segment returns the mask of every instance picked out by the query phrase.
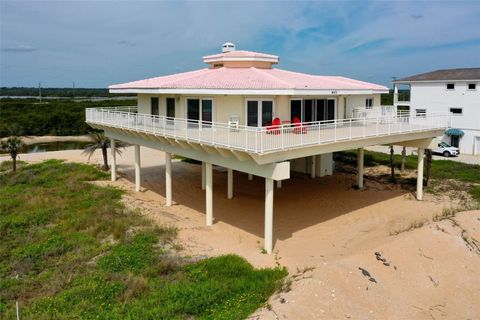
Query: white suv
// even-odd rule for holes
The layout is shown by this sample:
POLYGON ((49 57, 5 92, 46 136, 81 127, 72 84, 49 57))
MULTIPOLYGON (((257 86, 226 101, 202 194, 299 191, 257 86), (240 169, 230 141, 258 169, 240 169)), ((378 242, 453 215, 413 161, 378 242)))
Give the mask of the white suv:
POLYGON ((441 154, 445 157, 456 156, 460 154, 459 149, 448 144, 444 142, 439 142, 441 143, 438 143, 437 147, 433 149, 432 150, 433 153, 441 154))

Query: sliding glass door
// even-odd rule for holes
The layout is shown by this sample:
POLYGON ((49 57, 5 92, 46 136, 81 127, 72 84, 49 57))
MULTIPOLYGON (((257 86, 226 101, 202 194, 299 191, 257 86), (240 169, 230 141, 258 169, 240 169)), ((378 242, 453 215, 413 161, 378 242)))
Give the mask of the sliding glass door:
POLYGON ((315 111, 316 109, 314 100, 308 99, 309 100, 304 100, 304 117, 302 122, 310 122, 315 121, 315 111))
POLYGON ((291 123, 294 123, 296 118, 301 122, 302 120, 302 100, 300 99, 296 100, 291 100, 291 106, 290 119, 291 123))
POLYGON ((247 100, 247 126, 251 126, 255 127, 266 126, 272 123, 273 117, 273 100, 247 100))
POLYGON ((335 109, 336 105, 335 103, 335 99, 307 99, 303 100, 299 99, 295 99, 290 101, 290 114, 291 119, 292 123, 295 117, 306 123, 311 122, 313 123, 319 121, 330 121, 335 119, 335 109))
POLYGON ((335 119, 335 100, 333 99, 320 99, 316 100, 316 120, 319 121, 330 121, 335 119))
POLYGON ((202 111, 201 115, 202 115, 201 119, 202 123, 202 127, 211 127, 213 119, 213 104, 212 100, 202 100, 202 104, 201 107, 202 111))

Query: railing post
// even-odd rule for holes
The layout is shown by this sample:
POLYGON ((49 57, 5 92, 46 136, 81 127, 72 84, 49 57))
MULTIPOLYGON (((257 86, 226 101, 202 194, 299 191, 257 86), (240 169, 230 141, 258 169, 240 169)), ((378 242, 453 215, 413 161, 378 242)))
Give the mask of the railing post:
POLYGON ((351 141, 352 137, 352 118, 350 118, 349 129, 349 138, 351 141))
POLYGON ((247 141, 248 143, 248 126, 246 126, 244 131, 245 133, 244 149, 247 150, 248 150, 248 149, 247 145, 248 147, 247 141))
POLYGON ((284 125, 281 125, 281 132, 280 130, 281 138, 281 149, 283 150, 285 148, 284 141, 284 125))
POLYGON ((337 119, 335 119, 334 122, 334 142, 338 141, 337 140, 337 119))
POLYGON ((300 131, 301 141, 300 145, 303 146, 303 123, 300 123, 300 131))
POLYGON ((322 143, 321 142, 321 124, 319 121, 318 126, 318 144, 322 143))
POLYGON ((260 131, 258 127, 257 127, 255 131, 256 141, 256 151, 259 152, 257 142, 259 138, 260 140, 260 152, 263 152, 264 148, 263 143, 263 135, 260 128, 260 131))

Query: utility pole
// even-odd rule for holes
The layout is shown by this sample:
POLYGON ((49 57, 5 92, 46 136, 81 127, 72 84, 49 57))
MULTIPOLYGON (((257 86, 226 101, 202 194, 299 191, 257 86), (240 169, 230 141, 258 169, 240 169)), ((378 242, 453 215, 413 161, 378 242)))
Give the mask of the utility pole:
POLYGON ((75 96, 75 81, 73 81, 72 84, 72 97, 74 100, 75 96))
POLYGON ((393 87, 392 92, 392 104, 394 107, 395 110, 396 101, 396 97, 398 100, 398 92, 396 95, 396 86, 395 81, 397 77, 396 76, 392 76, 392 83, 393 87), (397 94, 397 98, 396 96, 397 94))
POLYGON ((39 98, 40 104, 42 103, 41 88, 41 83, 39 80, 38 84, 39 92, 39 98))

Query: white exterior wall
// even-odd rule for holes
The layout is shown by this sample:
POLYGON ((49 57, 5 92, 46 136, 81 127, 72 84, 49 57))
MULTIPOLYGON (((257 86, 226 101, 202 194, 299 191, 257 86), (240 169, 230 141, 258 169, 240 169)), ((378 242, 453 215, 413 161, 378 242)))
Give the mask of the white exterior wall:
MULTIPOLYGON (((465 134, 460 140, 459 148, 461 153, 470 154, 480 154, 480 82, 471 81, 465 82, 444 81, 446 82, 418 83, 411 83, 410 106, 412 113, 417 109, 427 109, 427 114, 436 112, 445 113, 450 112, 450 108, 463 108, 463 115, 452 115, 452 127, 463 130, 465 134), (455 83, 455 90, 446 90, 446 83, 455 83), (468 83, 477 83, 477 90, 468 90, 468 83)), ((450 137, 443 135, 442 139, 450 144, 450 137)))
POLYGON ((381 104, 381 94, 374 94, 372 95, 357 95, 345 96, 346 98, 346 108, 344 108, 346 112, 346 114, 345 118, 351 118, 352 116, 353 109, 356 108, 361 107, 359 108, 364 108, 366 104, 366 99, 373 99, 373 106, 380 106, 381 104))
POLYGON ((247 99, 273 99, 274 117, 278 117, 282 120, 290 120, 290 101, 292 98, 315 99, 330 99, 334 98, 336 102, 336 119, 350 118, 354 107, 365 106, 365 100, 369 98, 374 98, 374 106, 380 106, 380 94, 368 95, 332 96, 308 96, 302 97, 280 96, 260 96, 222 95, 210 96, 162 95, 138 94, 138 103, 139 113, 151 114, 151 97, 159 97, 159 116, 166 116, 166 97, 175 97, 175 116, 179 118, 187 118, 186 102, 187 98, 209 98, 213 99, 213 121, 227 123, 232 115, 239 116, 241 125, 246 123, 246 103, 247 99), (346 107, 344 102, 346 99, 346 107))

